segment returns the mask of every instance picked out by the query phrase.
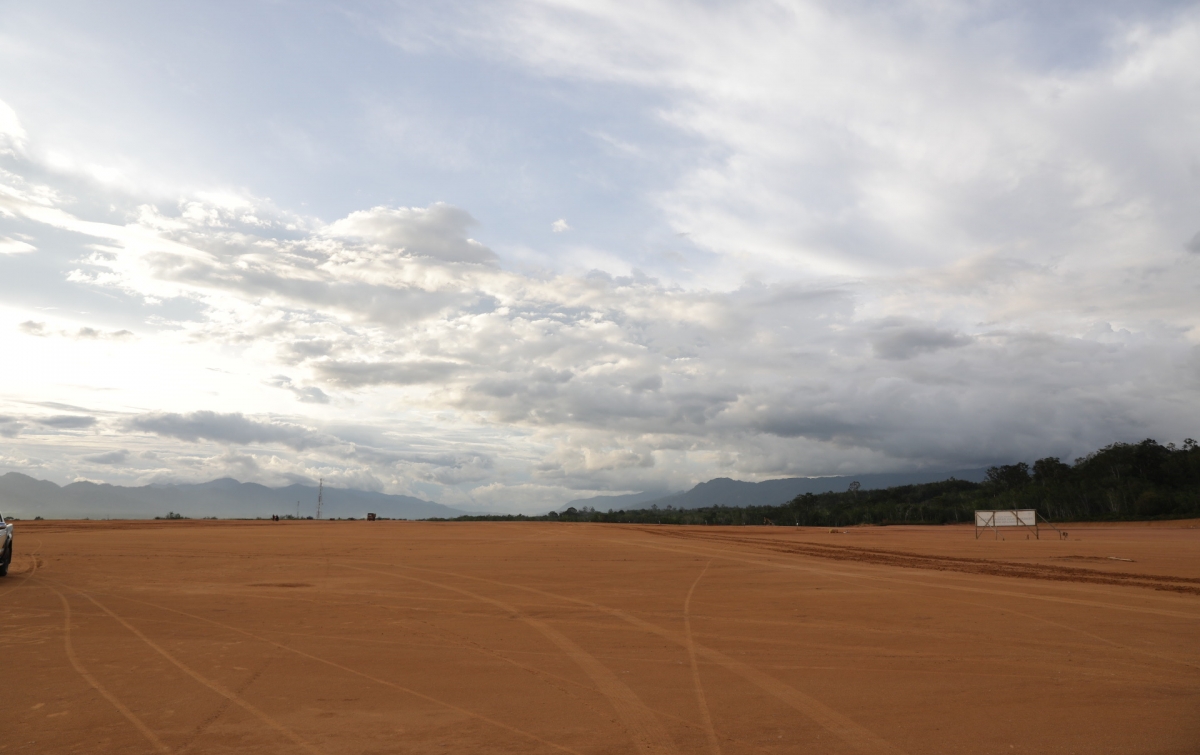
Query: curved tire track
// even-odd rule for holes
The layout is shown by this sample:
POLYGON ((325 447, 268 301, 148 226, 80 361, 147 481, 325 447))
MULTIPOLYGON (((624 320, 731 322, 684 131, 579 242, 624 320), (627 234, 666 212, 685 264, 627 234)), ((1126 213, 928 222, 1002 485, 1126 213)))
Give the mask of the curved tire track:
POLYGON ((193 680, 253 715, 272 729, 311 755, 325 755, 322 751, 311 744, 239 695, 218 682, 206 678, 177 659, 170 653, 145 635, 131 624, 87 593, 75 588, 69 588, 93 604, 132 633, 153 650, 193 680))
MULTIPOLYGON (((190 733, 179 746, 177 752, 181 755, 192 749, 209 728, 227 712, 232 704, 229 700, 225 700, 190 733)), ((240 695, 256 682, 271 664, 272 659, 269 659, 248 679, 243 682, 236 691, 240 695)))
POLYGON ((803 542, 785 542, 768 539, 732 535, 646 529, 645 533, 695 542, 733 543, 759 549, 831 560, 873 564, 886 566, 1062 582, 1071 582, 1126 586, 1195 595, 1200 595, 1200 578, 1102 571, 1077 567, 1014 562, 991 559, 933 555, 866 547, 803 542))
MULTIPOLYGON (((12 587, 0 594, 0 598, 6 597, 18 589, 28 584, 33 578, 42 562, 37 556, 42 546, 42 542, 39 537, 37 548, 25 556, 30 559, 31 565, 29 572, 23 576, 22 582, 12 587)), ((10 574, 12 573, 10 567, 10 574)))
MULTIPOLYGON (((849 572, 785 562, 764 560, 765 556, 759 556, 700 542, 682 544, 678 547, 614 540, 614 542, 629 546, 696 556, 715 557, 737 562, 772 568, 809 572, 831 578, 846 578, 858 581, 867 581, 914 586, 923 588, 1022 598, 1047 602, 1084 606, 1194 620, 1200 619, 1199 614, 1142 606, 1063 597, 1059 596, 952 584, 942 584, 918 580, 872 574, 849 572)), ((1168 596, 1160 596, 1166 601, 1168 596)), ((1159 597, 1154 594, 1146 597, 1159 597)))
POLYGON ((171 749, 124 704, 83 667, 74 650, 71 638, 71 608, 68 600, 60 591, 52 587, 47 587, 58 596, 63 605, 64 619, 64 645, 67 657, 74 668, 86 682, 118 710, 147 740, 156 750, 162 753, 172 753, 171 749))
POLYGON ((696 694, 710 748, 714 755, 721 755, 721 749, 711 717, 704 690, 700 677, 696 656, 696 650, 691 628, 690 606, 693 595, 698 585, 712 564, 710 560, 690 587, 684 602, 683 611, 683 616, 688 655, 696 694))
POLYGON ((672 755, 678 752, 672 740, 658 719, 632 690, 607 667, 573 641, 545 622, 529 616, 513 605, 457 587, 406 575, 343 564, 336 564, 341 567, 404 579, 455 592, 496 607, 516 617, 548 639, 583 670, 604 696, 608 698, 639 751, 651 755, 672 755))
MULTIPOLYGON (((887 755, 907 755, 904 751, 837 710, 755 668, 715 650, 699 644, 692 644, 697 654, 737 675, 810 719, 859 752, 887 755)), ((493 584, 571 603, 587 606, 687 648, 687 639, 683 634, 661 627, 620 610, 588 601, 521 585, 516 585, 480 577, 417 567, 401 566, 405 568, 493 584)))
POLYGON ((274 641, 270 639, 243 629, 229 625, 204 617, 148 602, 126 597, 126 600, 180 615, 234 632, 274 647, 396 690, 459 713, 554 749, 574 755, 583 755, 578 751, 544 739, 526 731, 497 720, 441 700, 412 689, 274 641))

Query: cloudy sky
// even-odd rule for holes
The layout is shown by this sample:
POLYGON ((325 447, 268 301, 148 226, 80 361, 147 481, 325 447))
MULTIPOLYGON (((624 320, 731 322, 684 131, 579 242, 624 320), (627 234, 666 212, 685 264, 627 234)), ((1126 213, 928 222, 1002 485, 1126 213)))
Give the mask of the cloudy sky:
POLYGON ((1168 2, 698 2, 546 0, 432 3, 295 0, 195 3, 0 1, 0 468, 62 483, 81 478, 129 485, 232 477, 278 485, 300 480, 408 494, 477 510, 538 512, 590 494, 679 489, 721 475, 740 479, 971 467, 1051 455, 1070 459, 1111 442, 1200 436, 1200 4, 1168 2))

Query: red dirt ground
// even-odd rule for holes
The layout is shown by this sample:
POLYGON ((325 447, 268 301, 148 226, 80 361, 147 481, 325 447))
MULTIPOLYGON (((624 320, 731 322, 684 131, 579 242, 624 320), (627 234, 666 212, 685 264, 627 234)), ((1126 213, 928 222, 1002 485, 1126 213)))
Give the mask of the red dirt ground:
POLYGON ((1200 753, 1200 530, 1196 521, 1148 525, 1069 525, 1070 540, 974 537, 971 527, 804 528, 623 526, 552 523, 265 522, 19 522, 13 571, 0 582, 0 753, 702 753, 1200 753))

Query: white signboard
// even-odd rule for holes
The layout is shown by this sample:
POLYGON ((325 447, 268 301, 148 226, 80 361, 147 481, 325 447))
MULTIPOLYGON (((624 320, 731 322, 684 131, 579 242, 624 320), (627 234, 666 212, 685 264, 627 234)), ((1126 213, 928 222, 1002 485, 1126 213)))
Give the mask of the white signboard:
POLYGON ((975 515, 975 527, 1002 527, 1025 526, 1035 527, 1037 523, 1036 519, 1037 515, 1036 510, 1032 509, 1024 510, 976 510, 975 515))

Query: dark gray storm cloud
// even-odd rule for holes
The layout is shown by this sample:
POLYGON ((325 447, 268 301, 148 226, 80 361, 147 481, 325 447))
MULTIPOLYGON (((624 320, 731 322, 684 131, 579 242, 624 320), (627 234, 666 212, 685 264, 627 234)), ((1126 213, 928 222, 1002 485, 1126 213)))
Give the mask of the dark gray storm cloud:
POLYGON ((42 425, 59 429, 80 429, 94 426, 97 422, 96 418, 91 416, 75 415, 59 415, 55 416, 36 418, 36 422, 42 425))
POLYGON ((129 458, 130 454, 127 450, 121 449, 82 457, 84 460, 95 464, 112 465, 124 464, 129 458))
POLYGON ((0 437, 16 438, 26 426, 15 417, 9 416, 0 416, 0 437))
POLYGON ((170 413, 152 413, 131 418, 126 423, 131 430, 175 438, 189 442, 208 441, 241 445, 254 444, 278 444, 301 450, 324 446, 335 442, 333 438, 294 424, 272 423, 252 420, 239 413, 225 414, 203 410, 186 414, 170 413))
POLYGON ((901 321, 888 321, 876 326, 868 337, 877 356, 889 360, 907 360, 923 354, 966 346, 972 343, 973 339, 960 332, 916 324, 908 324, 901 321))
POLYGON ((1190 252, 1200 254, 1200 232, 1198 232, 1185 244, 1185 248, 1190 252))

